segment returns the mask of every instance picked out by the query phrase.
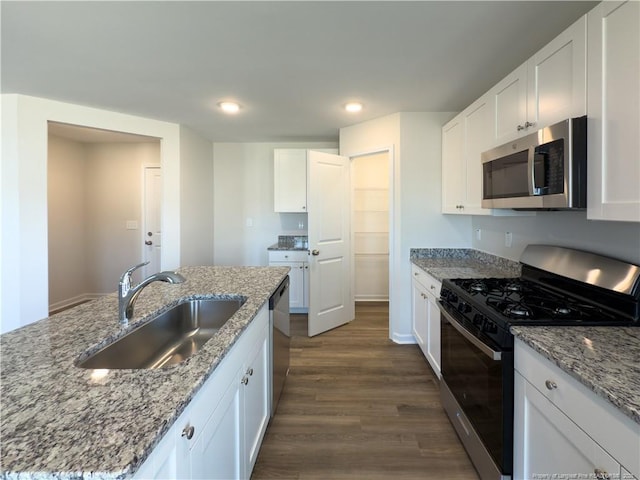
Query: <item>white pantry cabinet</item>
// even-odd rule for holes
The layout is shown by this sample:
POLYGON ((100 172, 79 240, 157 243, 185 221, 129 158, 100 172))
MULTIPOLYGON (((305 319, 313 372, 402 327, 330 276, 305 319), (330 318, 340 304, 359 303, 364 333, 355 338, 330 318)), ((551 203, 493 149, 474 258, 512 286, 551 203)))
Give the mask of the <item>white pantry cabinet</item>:
POLYGON ((134 475, 134 479, 246 479, 250 477, 268 423, 270 410, 269 387, 271 375, 268 369, 268 331, 269 321, 268 306, 265 305, 232 348, 148 458, 134 475))
POLYGON ((493 108, 493 146, 499 145, 565 119, 586 115, 586 16, 583 16, 519 67, 508 75, 488 92, 493 108))
POLYGON ((284 213, 307 213, 307 149, 274 149, 274 211, 284 213))
POLYGON ((640 9, 640 1, 608 1, 601 3, 588 13, 588 111, 588 166, 587 219, 640 222, 640 9))
POLYGON ((586 478, 635 478, 620 476, 626 472, 638 477, 640 470, 640 426, 590 390, 519 340, 515 341, 514 413, 514 480, 527 480, 538 476, 547 478, 577 475, 586 478))
POLYGON ((308 252, 305 250, 269 250, 268 254, 269 258, 269 266, 290 267, 289 278, 290 278, 289 297, 290 311, 293 313, 307 313, 309 306, 309 275, 308 252))
POLYGON ((440 295, 441 283, 416 265, 412 265, 412 332, 418 344, 437 377, 441 379, 440 318, 440 311, 437 303, 440 295))

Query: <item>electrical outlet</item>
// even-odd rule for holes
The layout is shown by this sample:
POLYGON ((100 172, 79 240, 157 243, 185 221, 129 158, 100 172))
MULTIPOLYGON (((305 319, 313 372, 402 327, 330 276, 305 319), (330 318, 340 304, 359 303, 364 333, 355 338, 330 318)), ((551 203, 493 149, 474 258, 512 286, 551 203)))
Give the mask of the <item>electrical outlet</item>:
POLYGON ((477 229, 475 230, 476 234, 476 239, 479 241, 481 241, 481 229, 477 229))
POLYGON ((510 232, 505 232, 505 246, 507 247, 511 247, 512 245, 512 233, 510 232))

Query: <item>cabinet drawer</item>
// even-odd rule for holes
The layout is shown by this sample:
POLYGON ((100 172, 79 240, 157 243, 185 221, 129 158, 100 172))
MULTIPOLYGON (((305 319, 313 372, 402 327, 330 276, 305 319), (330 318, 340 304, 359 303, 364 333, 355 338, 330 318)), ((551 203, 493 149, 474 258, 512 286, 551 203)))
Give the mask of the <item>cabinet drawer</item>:
POLYGON ((269 262, 304 262, 308 261, 308 252, 305 250, 277 250, 279 251, 270 250, 268 253, 269 258, 269 262))
POLYGON ((541 393, 555 405, 568 417, 601 445, 612 456, 635 476, 640 475, 640 459, 638 455, 640 448, 640 426, 621 412, 608 402, 591 391, 585 386, 522 342, 516 338, 515 345, 515 369, 541 393))
POLYGON ((430 294, 437 299, 440 297, 441 283, 418 266, 412 264, 412 278, 419 282, 426 290, 430 294))

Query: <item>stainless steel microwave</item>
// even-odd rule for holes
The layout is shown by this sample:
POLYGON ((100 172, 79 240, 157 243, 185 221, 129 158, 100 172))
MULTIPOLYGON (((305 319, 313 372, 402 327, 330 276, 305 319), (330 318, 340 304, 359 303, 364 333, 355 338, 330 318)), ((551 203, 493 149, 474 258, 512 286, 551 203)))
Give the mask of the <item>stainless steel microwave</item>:
POLYGON ((586 170, 587 120, 584 116, 563 121, 542 129, 509 143, 482 153, 482 208, 504 208, 530 210, 561 209, 586 209, 586 170))

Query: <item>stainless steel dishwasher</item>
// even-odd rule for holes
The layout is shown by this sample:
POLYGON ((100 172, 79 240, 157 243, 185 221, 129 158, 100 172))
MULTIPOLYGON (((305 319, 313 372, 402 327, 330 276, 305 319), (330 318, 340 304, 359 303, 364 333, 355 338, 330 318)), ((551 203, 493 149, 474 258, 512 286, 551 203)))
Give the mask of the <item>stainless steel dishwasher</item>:
POLYGON ((269 301, 270 321, 270 340, 271 348, 270 365, 272 374, 271 397, 271 418, 274 415, 280 398, 289 369, 290 341, 289 283, 289 277, 287 276, 278 287, 276 291, 271 297, 269 301))

